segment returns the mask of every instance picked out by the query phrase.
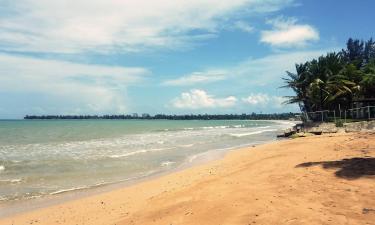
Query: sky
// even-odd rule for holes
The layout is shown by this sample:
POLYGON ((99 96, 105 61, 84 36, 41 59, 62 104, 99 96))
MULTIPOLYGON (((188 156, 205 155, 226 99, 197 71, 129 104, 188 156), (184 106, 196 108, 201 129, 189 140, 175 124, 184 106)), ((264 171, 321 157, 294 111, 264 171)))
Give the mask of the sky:
POLYGON ((0 0, 0 119, 21 118, 26 115, 87 114, 130 114, 134 113, 169 114, 214 113, 218 114, 235 113, 251 113, 298 112, 298 105, 284 105, 285 97, 293 94, 291 90, 280 88, 287 71, 294 72, 295 64, 307 61, 329 52, 341 50, 349 37, 364 39, 375 37, 373 26, 375 1, 369 0, 152 0, 0 0))

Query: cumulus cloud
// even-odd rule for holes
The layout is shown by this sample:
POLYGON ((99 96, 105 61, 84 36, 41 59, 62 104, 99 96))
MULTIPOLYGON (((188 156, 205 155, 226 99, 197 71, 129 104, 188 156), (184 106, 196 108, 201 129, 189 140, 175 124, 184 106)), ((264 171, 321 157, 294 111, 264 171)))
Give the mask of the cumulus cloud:
MULTIPOLYGON (((250 14, 276 11, 293 3, 293 0, 193 0, 186 1, 166 0, 140 0, 114 1, 92 0, 66 0, 62 1, 40 0, 18 0, 16 1, 6 1, 0 8, 0 49, 5 50, 62 53, 93 52, 138 51, 153 48, 162 48, 167 49, 184 48, 195 42, 215 37, 217 31, 224 27, 223 24, 234 18, 250 14)), ((251 28, 238 24, 243 28, 248 30, 251 28)))
MULTIPOLYGON (((135 84, 143 79, 149 72, 143 68, 138 68, 114 67, 98 65, 82 64, 56 60, 40 59, 4 54, 0 54, 0 89, 3 96, 10 96, 14 95, 21 96, 22 100, 15 102, 7 102, 2 98, 2 105, 28 104, 29 106, 28 110, 34 109, 38 109, 37 112, 52 113, 105 113, 109 112, 118 113, 125 112, 127 108, 125 96, 127 86, 135 84), (38 101, 43 106, 42 108, 37 105, 38 101), (34 100, 33 95, 39 96, 34 100)), ((19 105, 16 105, 15 108, 23 108, 19 105)))
POLYGON ((269 106, 273 108, 279 108, 283 106, 283 103, 286 99, 284 97, 280 96, 270 96, 269 94, 261 93, 257 93, 255 94, 253 93, 248 96, 244 98, 240 99, 242 100, 242 102, 255 106, 269 106))
POLYGON ((260 105, 268 104, 269 100, 270 102, 270 97, 266 94, 258 93, 260 94, 252 94, 245 98, 242 98, 242 101, 249 104, 253 105, 257 105, 262 104, 260 105))
POLYGON ((237 98, 233 96, 229 96, 225 98, 216 98, 215 96, 207 94, 206 91, 197 89, 193 89, 188 92, 183 92, 180 97, 176 98, 172 101, 172 106, 176 108, 183 109, 193 109, 216 108, 226 108, 231 107, 235 105, 237 101, 237 98))
POLYGON ((267 22, 273 26, 273 30, 268 30, 262 31, 260 41, 264 43, 270 44, 271 46, 280 47, 298 47, 305 46, 308 42, 313 41, 319 40, 319 33, 317 29, 310 25, 306 24, 297 24, 297 20, 294 18, 287 18, 279 17, 267 22))
POLYGON ((209 83, 218 81, 226 79, 227 75, 227 71, 223 70, 206 70, 208 71, 198 72, 194 72, 190 74, 182 76, 176 79, 167 80, 162 83, 163 85, 170 86, 188 86, 198 84, 209 83))

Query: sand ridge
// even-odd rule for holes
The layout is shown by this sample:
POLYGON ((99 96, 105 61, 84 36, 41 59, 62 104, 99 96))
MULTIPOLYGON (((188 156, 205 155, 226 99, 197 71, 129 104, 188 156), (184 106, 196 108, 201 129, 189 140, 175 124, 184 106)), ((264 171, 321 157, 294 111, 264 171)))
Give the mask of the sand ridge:
POLYGON ((154 224, 172 225, 185 224, 234 224, 336 224, 375 224, 375 133, 351 133, 308 137, 274 142, 269 144, 232 151, 225 158, 121 189, 84 198, 2 219, 0 224, 49 224, 114 224, 118 225, 139 224, 143 225, 154 224))

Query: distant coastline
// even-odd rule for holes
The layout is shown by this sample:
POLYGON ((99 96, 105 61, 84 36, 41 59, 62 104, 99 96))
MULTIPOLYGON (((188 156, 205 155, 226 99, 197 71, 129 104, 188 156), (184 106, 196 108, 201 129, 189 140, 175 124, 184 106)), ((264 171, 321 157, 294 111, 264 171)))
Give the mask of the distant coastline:
POLYGON ((101 119, 124 120, 135 120, 133 119, 142 120, 289 120, 298 118, 300 114, 290 112, 288 113, 259 114, 255 113, 247 114, 199 114, 181 115, 177 115, 155 114, 157 115, 144 114, 138 115, 137 113, 125 115, 26 115, 23 119, 30 120, 62 120, 67 119, 72 120, 76 119, 80 120, 89 119, 101 119))

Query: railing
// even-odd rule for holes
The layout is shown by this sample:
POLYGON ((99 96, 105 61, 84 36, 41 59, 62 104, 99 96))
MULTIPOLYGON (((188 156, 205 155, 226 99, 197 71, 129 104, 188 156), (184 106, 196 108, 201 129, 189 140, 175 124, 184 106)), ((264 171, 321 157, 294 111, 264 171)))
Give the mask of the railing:
POLYGON ((370 120, 375 119, 375 106, 364 106, 366 107, 361 107, 348 109, 344 110, 326 110, 311 112, 303 113, 302 117, 303 117, 304 120, 318 122, 335 122, 339 120, 343 121, 344 122, 357 121, 370 120))

